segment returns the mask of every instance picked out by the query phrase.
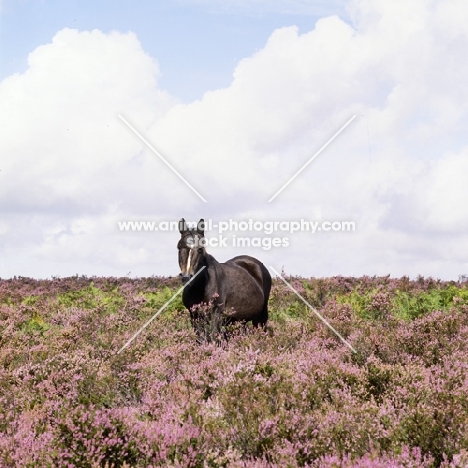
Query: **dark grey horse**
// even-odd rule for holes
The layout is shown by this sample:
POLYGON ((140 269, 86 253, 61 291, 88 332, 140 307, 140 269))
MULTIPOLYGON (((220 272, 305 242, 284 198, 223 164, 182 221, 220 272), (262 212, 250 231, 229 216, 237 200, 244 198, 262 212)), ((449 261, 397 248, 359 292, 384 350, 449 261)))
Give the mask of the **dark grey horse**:
POLYGON ((197 318, 194 306, 212 301, 213 314, 227 318, 225 323, 236 321, 251 321, 255 327, 261 326, 265 329, 268 318, 268 302, 272 281, 268 270, 260 261, 252 257, 245 255, 235 257, 224 263, 220 263, 212 256, 206 252, 204 234, 204 219, 200 220, 196 229, 189 229, 183 217, 179 222, 179 228, 181 236, 177 246, 179 253, 180 276, 183 283, 187 283, 195 274, 205 267, 184 289, 182 298, 184 305, 190 311, 193 326, 197 318))

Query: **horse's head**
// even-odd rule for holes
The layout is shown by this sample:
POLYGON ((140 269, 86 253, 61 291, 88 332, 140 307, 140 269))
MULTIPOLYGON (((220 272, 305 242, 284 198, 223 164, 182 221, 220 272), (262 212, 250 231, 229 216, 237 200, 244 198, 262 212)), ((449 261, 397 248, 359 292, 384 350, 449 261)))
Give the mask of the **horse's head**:
POLYGON ((179 230, 181 234, 181 238, 178 243, 177 247, 179 252, 178 254, 179 264, 181 270, 180 277, 184 284, 201 268, 205 254, 204 221, 202 218, 198 223, 196 229, 189 229, 183 217, 179 222, 179 230))

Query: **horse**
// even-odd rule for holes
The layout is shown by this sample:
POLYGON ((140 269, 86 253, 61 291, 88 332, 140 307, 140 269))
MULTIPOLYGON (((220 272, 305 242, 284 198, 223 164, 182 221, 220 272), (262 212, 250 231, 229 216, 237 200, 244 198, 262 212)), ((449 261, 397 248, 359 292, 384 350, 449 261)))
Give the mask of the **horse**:
MULTIPOLYGON (((204 219, 200 219, 195 229, 189 229, 183 217, 179 222, 179 229, 181 237, 177 244, 179 265, 181 272, 179 276, 185 286, 182 296, 183 305, 190 311, 192 325, 199 336, 197 306, 204 304, 211 304, 213 316, 223 319, 225 324, 239 321, 245 323, 251 321, 254 327, 261 327, 265 330, 268 319, 268 303, 272 281, 270 273, 263 263, 253 257, 246 255, 237 256, 224 263, 218 262, 212 255, 208 254, 205 247, 206 243, 204 235, 204 219)), ((204 337, 210 341, 210 337, 204 337)))

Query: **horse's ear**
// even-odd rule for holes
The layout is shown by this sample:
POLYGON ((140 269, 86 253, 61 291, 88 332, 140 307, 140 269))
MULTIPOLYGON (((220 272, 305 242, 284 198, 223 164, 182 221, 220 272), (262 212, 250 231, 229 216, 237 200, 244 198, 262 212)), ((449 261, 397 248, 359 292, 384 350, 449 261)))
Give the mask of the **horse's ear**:
POLYGON ((186 222, 184 218, 181 218, 179 222, 179 231, 182 235, 186 230, 187 232, 187 227, 186 222))
POLYGON ((197 225, 197 232, 202 236, 204 236, 205 223, 203 218, 201 219, 200 219, 197 225))

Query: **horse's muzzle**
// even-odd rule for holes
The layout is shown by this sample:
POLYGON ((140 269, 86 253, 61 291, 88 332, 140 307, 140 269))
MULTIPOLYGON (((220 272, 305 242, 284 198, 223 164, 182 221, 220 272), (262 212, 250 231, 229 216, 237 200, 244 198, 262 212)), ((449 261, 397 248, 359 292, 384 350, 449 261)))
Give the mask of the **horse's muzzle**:
POLYGON ((183 275, 182 273, 179 275, 181 280, 183 284, 185 284, 189 281, 192 276, 190 275, 183 275))

